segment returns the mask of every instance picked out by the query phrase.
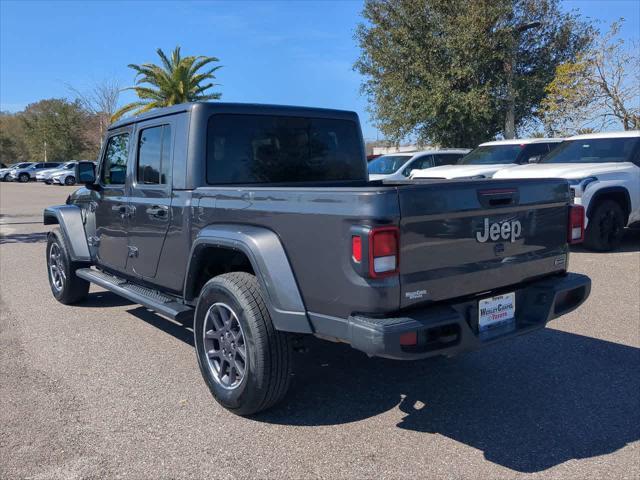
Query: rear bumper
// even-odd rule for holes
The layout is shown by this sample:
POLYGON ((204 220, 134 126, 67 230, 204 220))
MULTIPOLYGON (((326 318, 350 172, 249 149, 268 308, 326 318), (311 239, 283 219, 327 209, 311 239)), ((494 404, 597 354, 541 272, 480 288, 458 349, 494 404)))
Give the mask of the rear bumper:
MULTIPOLYGON (((450 356, 477 349, 497 341, 541 329, 551 320, 572 311, 583 303, 589 296, 591 285, 589 277, 573 273, 547 278, 515 288, 501 290, 490 295, 514 291, 516 297, 514 322, 480 333, 478 327, 478 298, 454 303, 438 305, 408 312, 402 316, 387 318, 377 318, 355 315, 346 320, 346 334, 337 337, 371 356, 410 360, 440 355, 450 356), (401 335, 415 331, 419 343, 414 346, 401 346, 400 339, 401 335)), ((314 326, 319 336, 323 336, 322 320, 317 319, 314 326)))

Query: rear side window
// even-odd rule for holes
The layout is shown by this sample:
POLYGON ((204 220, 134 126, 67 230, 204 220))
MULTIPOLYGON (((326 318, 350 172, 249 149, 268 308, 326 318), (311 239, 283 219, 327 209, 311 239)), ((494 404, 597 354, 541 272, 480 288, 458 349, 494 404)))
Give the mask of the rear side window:
POLYGON ((289 183, 366 180, 367 173, 361 150, 360 136, 355 122, 346 120, 264 115, 216 114, 210 117, 208 125, 207 152, 207 183, 213 184, 289 183))
POLYGON ((102 171, 102 182, 106 185, 122 185, 125 183, 128 155, 129 133, 123 133, 109 138, 106 149, 102 171))
POLYGON ((461 154, 434 154, 435 160, 435 166, 449 165, 454 164, 464 155, 461 154))
POLYGON ((171 129, 169 125, 162 125, 141 130, 139 138, 137 161, 137 181, 141 184, 167 184, 167 174, 170 163, 171 129))

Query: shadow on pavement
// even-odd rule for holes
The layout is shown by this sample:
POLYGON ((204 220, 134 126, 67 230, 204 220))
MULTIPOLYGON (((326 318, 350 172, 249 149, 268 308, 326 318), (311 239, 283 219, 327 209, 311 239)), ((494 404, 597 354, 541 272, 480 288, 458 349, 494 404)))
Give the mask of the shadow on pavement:
POLYGON ((611 453, 640 438, 640 349, 578 335, 549 329, 453 359, 438 359, 409 363, 367 358, 344 345, 320 344, 298 364, 290 394, 281 406, 255 417, 259 421, 292 425, 334 425, 365 419, 398 406, 406 415, 397 426, 403 429, 445 436, 483 451, 487 460, 520 472, 538 472, 570 460, 611 453))
MULTIPOLYGON (((294 374, 289 395, 278 407, 253 417, 254 421, 297 426, 338 425, 367 419, 398 407, 405 415, 396 427, 426 434, 423 441, 429 441, 429 434, 440 434, 483 451, 487 460, 519 472, 539 472, 573 459, 593 457, 611 453, 640 438, 640 349, 606 341, 551 329, 544 330, 453 359, 437 358, 416 362, 402 362, 368 357, 343 344, 335 344, 309 338, 310 353, 294 353, 294 374)), ((184 325, 169 321, 139 306, 128 312, 193 347, 192 331, 184 325)))
MULTIPOLYGON (((628 228, 625 232, 622 242, 619 248, 614 251, 616 252, 640 252, 640 228, 628 228)), ((580 245, 571 248, 572 251, 579 252, 591 253, 600 254, 606 254, 611 252, 597 252, 589 250, 580 245)))
POLYGON ((193 333, 190 329, 192 325, 183 325, 165 318, 141 306, 127 311, 143 321, 171 335, 189 345, 194 347, 193 337, 193 333))
POLYGON ((133 303, 125 298, 109 291, 91 292, 86 299, 74 305, 74 307, 80 307, 103 308, 116 307, 129 305, 133 305, 133 303))
POLYGON ((17 243, 38 243, 47 241, 47 236, 49 232, 39 232, 35 233, 27 233, 5 234, 0 234, 0 244, 17 243))

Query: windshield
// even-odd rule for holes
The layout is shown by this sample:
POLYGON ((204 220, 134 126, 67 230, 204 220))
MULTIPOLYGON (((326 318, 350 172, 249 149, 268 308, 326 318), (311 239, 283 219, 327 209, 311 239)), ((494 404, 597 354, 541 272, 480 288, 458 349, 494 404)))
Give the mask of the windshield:
POLYGON ((552 152, 542 159, 541 163, 594 163, 617 162, 627 162, 632 161, 632 155, 640 141, 640 137, 627 137, 625 138, 607 138, 564 141, 552 152))
POLYGON ((489 146, 482 146, 478 147, 468 154, 459 160, 458 164, 463 165, 505 164, 516 163, 519 155, 523 151, 523 146, 519 145, 491 145, 489 146))
POLYGON ((66 169, 73 169, 75 167, 75 163, 67 163, 69 164, 65 164, 64 167, 66 169))
POLYGON ((384 155, 372 160, 368 165, 368 170, 369 174, 381 174, 386 175, 394 173, 402 167, 411 157, 406 155, 384 155))
POLYGON ((25 168, 31 165, 32 163, 30 162, 26 162, 28 163, 22 163, 18 164, 13 168, 25 168))

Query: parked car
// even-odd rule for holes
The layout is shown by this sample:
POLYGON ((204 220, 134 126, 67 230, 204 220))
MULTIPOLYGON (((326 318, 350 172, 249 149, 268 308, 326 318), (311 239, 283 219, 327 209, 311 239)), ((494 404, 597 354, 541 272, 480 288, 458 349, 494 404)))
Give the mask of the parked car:
POLYGON ((0 180, 5 182, 10 180, 9 176, 12 170, 17 169, 25 168, 33 164, 33 162, 23 162, 18 164, 10 165, 10 166, 6 168, 0 169, 0 180))
POLYGON ((63 170, 74 170, 76 162, 74 161, 70 161, 61 164, 56 167, 42 170, 36 174, 36 180, 47 183, 51 184, 51 176, 57 173, 59 173, 63 170))
MULTIPOLYGON (((76 177, 75 164, 74 167, 66 169, 62 169, 57 172, 53 173, 50 177, 52 184, 61 185, 71 186, 76 184, 76 177)), ((96 163, 84 160, 80 161, 80 162, 87 163, 96 163)), ((75 162, 76 165, 78 162, 75 162)))
POLYGON ((9 181, 17 181, 23 183, 31 181, 35 181, 37 173, 46 169, 55 168, 60 166, 60 162, 41 162, 39 163, 33 163, 26 167, 22 168, 16 168, 11 171, 8 177, 9 181))
POLYGON ((514 167, 496 173, 495 178, 542 178, 549 177, 564 178, 568 180, 575 203, 584 207, 586 214, 585 246, 596 251, 608 251, 616 249, 620 245, 625 227, 640 222, 640 131, 617 132, 581 135, 569 138, 542 160, 539 164, 514 167))
POLYGON ((398 180, 408 178, 413 170, 425 169, 443 165, 449 165, 454 164, 471 151, 468 149, 434 149, 434 150, 404 153, 396 153, 380 156, 368 163, 369 181, 380 180, 398 180))
POLYGON ((581 241, 583 208, 572 204, 565 179, 407 182, 369 183, 362 136, 356 113, 325 109, 214 103, 178 104, 110 125, 97 169, 89 162, 78 162, 76 179, 86 185, 70 195, 65 204, 44 209, 44 224, 59 224, 49 233, 46 250, 47 272, 53 296, 65 305, 85 300, 91 282, 181 323, 192 321, 197 360, 206 385, 220 404, 236 414, 247 415, 266 409, 284 397, 292 375, 292 345, 305 335, 345 342, 368 355, 407 360, 460 353, 542 328, 551 320, 577 308, 590 294, 590 279, 568 271, 568 244, 581 241))
POLYGON ((506 167, 538 161, 557 146, 563 140, 552 138, 529 138, 527 139, 501 140, 483 143, 464 157, 455 165, 437 167, 415 172, 410 178, 472 178, 476 179, 491 178, 496 171, 506 167))

